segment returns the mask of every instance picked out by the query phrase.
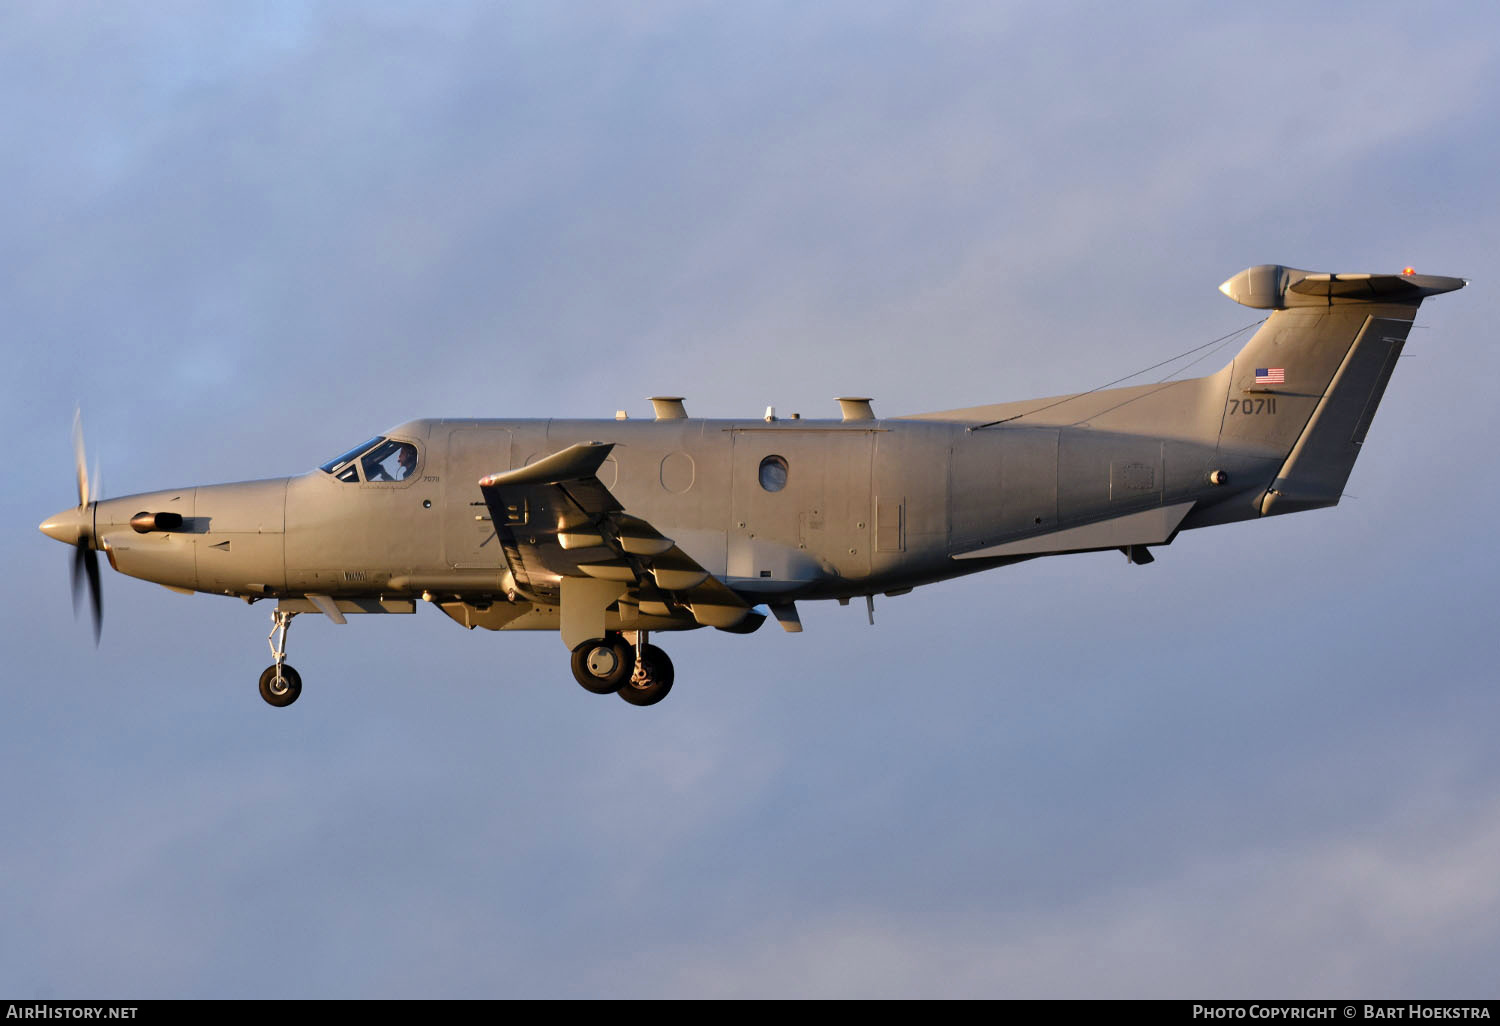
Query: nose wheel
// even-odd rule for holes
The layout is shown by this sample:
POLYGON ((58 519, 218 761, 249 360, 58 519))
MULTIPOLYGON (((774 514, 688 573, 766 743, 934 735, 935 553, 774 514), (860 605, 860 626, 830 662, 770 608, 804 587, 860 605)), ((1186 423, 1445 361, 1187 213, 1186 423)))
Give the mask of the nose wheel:
POLYGON ((290 706, 300 696, 302 689, 300 674, 291 666, 286 663, 286 638, 291 620, 297 613, 277 610, 272 613, 273 627, 267 639, 275 662, 262 673, 259 680, 260 696, 269 704, 276 707, 290 706))
POLYGON ((267 667, 260 676, 259 687, 261 697, 269 704, 276 707, 284 707, 293 703, 300 695, 302 688, 300 674, 290 665, 284 663, 279 667, 275 665, 267 667))

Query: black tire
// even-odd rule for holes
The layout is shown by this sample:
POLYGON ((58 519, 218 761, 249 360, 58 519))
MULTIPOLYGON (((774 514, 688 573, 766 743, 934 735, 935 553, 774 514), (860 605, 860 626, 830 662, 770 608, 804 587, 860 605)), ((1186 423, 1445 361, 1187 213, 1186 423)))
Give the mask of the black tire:
POLYGON ((573 648, 571 666, 574 677, 585 690, 595 694, 608 694, 617 692, 630 677, 634 667, 634 650, 620 635, 612 634, 603 639, 591 639, 573 648))
POLYGON ((260 696, 269 704, 276 707, 286 707, 295 702, 300 695, 302 688, 302 681, 297 671, 289 665, 282 664, 280 681, 276 680, 277 669, 275 665, 267 667, 260 677, 259 684, 260 696))
POLYGON ((657 646, 647 644, 642 653, 647 680, 639 685, 628 677, 618 692, 619 696, 628 703, 637 706, 648 706, 656 704, 666 697, 674 683, 674 668, 667 654, 657 646))

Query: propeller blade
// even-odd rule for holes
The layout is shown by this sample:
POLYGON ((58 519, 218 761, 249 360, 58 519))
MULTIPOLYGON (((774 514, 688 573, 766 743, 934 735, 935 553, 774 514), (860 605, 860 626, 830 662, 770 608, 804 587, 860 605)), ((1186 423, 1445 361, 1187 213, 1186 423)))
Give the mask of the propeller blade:
POLYGON ((102 627, 102 595, 97 551, 91 548, 79 548, 84 558, 84 565, 87 576, 90 596, 95 642, 98 646, 102 627))
POLYGON ((87 551, 82 545, 75 546, 75 552, 72 561, 72 573, 71 577, 73 610, 76 619, 78 611, 80 593, 86 573, 84 566, 87 551))
POLYGON ((101 578, 97 551, 89 547, 89 543, 85 540, 77 544, 72 564, 72 598, 75 617, 78 613, 79 602, 83 584, 86 579, 96 646, 99 641, 102 628, 102 595, 101 578))
POLYGON ((73 439, 75 454, 75 463, 80 507, 90 502, 89 481, 81 422, 81 408, 75 411, 75 418, 73 428, 73 439))

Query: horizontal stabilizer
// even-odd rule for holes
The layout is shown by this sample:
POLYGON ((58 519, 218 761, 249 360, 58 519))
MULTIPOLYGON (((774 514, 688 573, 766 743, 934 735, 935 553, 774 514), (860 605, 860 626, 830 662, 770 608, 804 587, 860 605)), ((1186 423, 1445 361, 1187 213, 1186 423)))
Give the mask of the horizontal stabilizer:
POLYGON ((1426 297, 1453 291, 1464 287, 1468 282, 1462 278, 1417 274, 1408 270, 1398 274, 1347 273, 1341 274, 1313 272, 1284 266, 1268 264, 1247 268, 1221 284, 1220 291, 1239 304, 1258 309, 1277 309, 1333 302, 1417 302, 1426 297))
POLYGON ((1322 274, 1311 274, 1289 285, 1289 290, 1299 294, 1320 297, 1336 297, 1369 300, 1414 300, 1463 288, 1464 280, 1427 275, 1377 274, 1322 274))
POLYGON ((954 554, 955 559, 971 559, 1037 555, 1119 548, 1143 545, 1166 544, 1172 537, 1195 503, 1189 502, 1163 507, 1159 507, 1085 525, 1019 539, 1015 541, 954 554))

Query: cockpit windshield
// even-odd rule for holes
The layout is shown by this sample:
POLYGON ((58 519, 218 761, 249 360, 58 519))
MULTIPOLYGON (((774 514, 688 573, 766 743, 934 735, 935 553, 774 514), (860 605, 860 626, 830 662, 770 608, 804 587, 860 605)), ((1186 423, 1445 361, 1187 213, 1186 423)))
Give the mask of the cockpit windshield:
POLYGON ((366 482, 393 482, 405 480, 415 471, 419 451, 413 443, 376 436, 322 465, 320 469, 347 483, 366 482))
POLYGON ((332 474, 338 467, 350 462, 370 448, 385 440, 383 436, 377 436, 368 440, 327 462, 321 465, 320 469, 324 472, 332 474))

